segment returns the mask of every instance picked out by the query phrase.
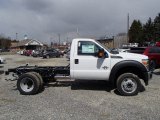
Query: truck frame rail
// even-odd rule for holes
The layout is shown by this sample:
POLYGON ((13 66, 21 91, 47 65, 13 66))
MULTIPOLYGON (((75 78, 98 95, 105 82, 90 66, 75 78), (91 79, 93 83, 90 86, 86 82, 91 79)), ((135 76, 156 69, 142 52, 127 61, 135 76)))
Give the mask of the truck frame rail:
POLYGON ((20 76, 25 73, 31 72, 35 72, 40 74, 43 79, 43 80, 47 81, 51 79, 53 79, 57 76, 65 76, 63 77, 71 75, 70 74, 70 65, 64 66, 31 66, 25 65, 27 66, 21 66, 16 68, 8 69, 9 70, 5 72, 6 75, 10 75, 8 74, 13 73, 19 76, 20 76))

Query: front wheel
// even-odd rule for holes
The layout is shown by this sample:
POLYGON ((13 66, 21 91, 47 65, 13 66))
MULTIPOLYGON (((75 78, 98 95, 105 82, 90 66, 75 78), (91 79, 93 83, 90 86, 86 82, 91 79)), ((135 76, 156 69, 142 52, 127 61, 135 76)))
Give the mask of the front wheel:
POLYGON ((141 83, 139 79, 135 74, 129 73, 125 73, 121 75, 120 75, 117 80, 117 89, 120 93, 122 95, 126 96, 130 96, 137 95, 139 91, 141 83))

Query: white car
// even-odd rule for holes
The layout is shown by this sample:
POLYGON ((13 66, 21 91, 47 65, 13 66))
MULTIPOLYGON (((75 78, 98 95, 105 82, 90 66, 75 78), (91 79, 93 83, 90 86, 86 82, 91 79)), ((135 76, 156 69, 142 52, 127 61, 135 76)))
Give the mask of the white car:
POLYGON ((22 55, 23 55, 24 50, 20 50, 22 51, 18 51, 17 54, 22 55))
POLYGON ((7 62, 6 61, 4 57, 0 57, 0 64, 7 62))
POLYGON ((129 52, 130 49, 118 49, 119 52, 129 52))

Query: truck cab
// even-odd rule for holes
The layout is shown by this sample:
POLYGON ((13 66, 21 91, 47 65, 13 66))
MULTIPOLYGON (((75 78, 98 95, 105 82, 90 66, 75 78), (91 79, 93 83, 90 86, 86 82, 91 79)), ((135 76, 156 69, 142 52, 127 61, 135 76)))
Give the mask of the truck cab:
POLYGON ((102 46, 97 42, 95 40, 89 39, 74 39, 71 46, 70 61, 70 70, 71 78, 78 79, 96 80, 105 80, 109 79, 109 76, 111 68, 110 53, 102 46), (104 55, 100 57, 98 54, 100 51, 100 50, 104 52, 101 54, 105 54, 104 55))
POLYGON ((72 42, 71 48, 70 59, 70 74, 71 78, 75 79, 86 80, 105 80, 111 82, 117 87, 119 87, 119 91, 124 95, 134 95, 138 93, 138 90, 140 86, 140 79, 143 79, 146 85, 148 85, 148 81, 151 77, 152 76, 149 70, 149 61, 147 56, 138 54, 117 52, 112 53, 109 49, 102 45, 97 41, 92 39, 74 39, 72 42))

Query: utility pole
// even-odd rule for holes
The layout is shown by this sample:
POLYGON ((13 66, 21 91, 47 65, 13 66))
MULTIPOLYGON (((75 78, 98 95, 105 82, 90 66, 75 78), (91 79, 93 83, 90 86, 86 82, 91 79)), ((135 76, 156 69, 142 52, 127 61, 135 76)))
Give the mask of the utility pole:
POLYGON ((79 36, 79 30, 77 26, 77 31, 76 31, 78 38, 79 36))
POLYGON ((18 38, 18 33, 16 33, 16 41, 18 38))
POLYGON ((129 14, 128 12, 127 19, 127 43, 129 43, 129 14))
POLYGON ((60 33, 58 33, 59 45, 60 47, 60 33))

